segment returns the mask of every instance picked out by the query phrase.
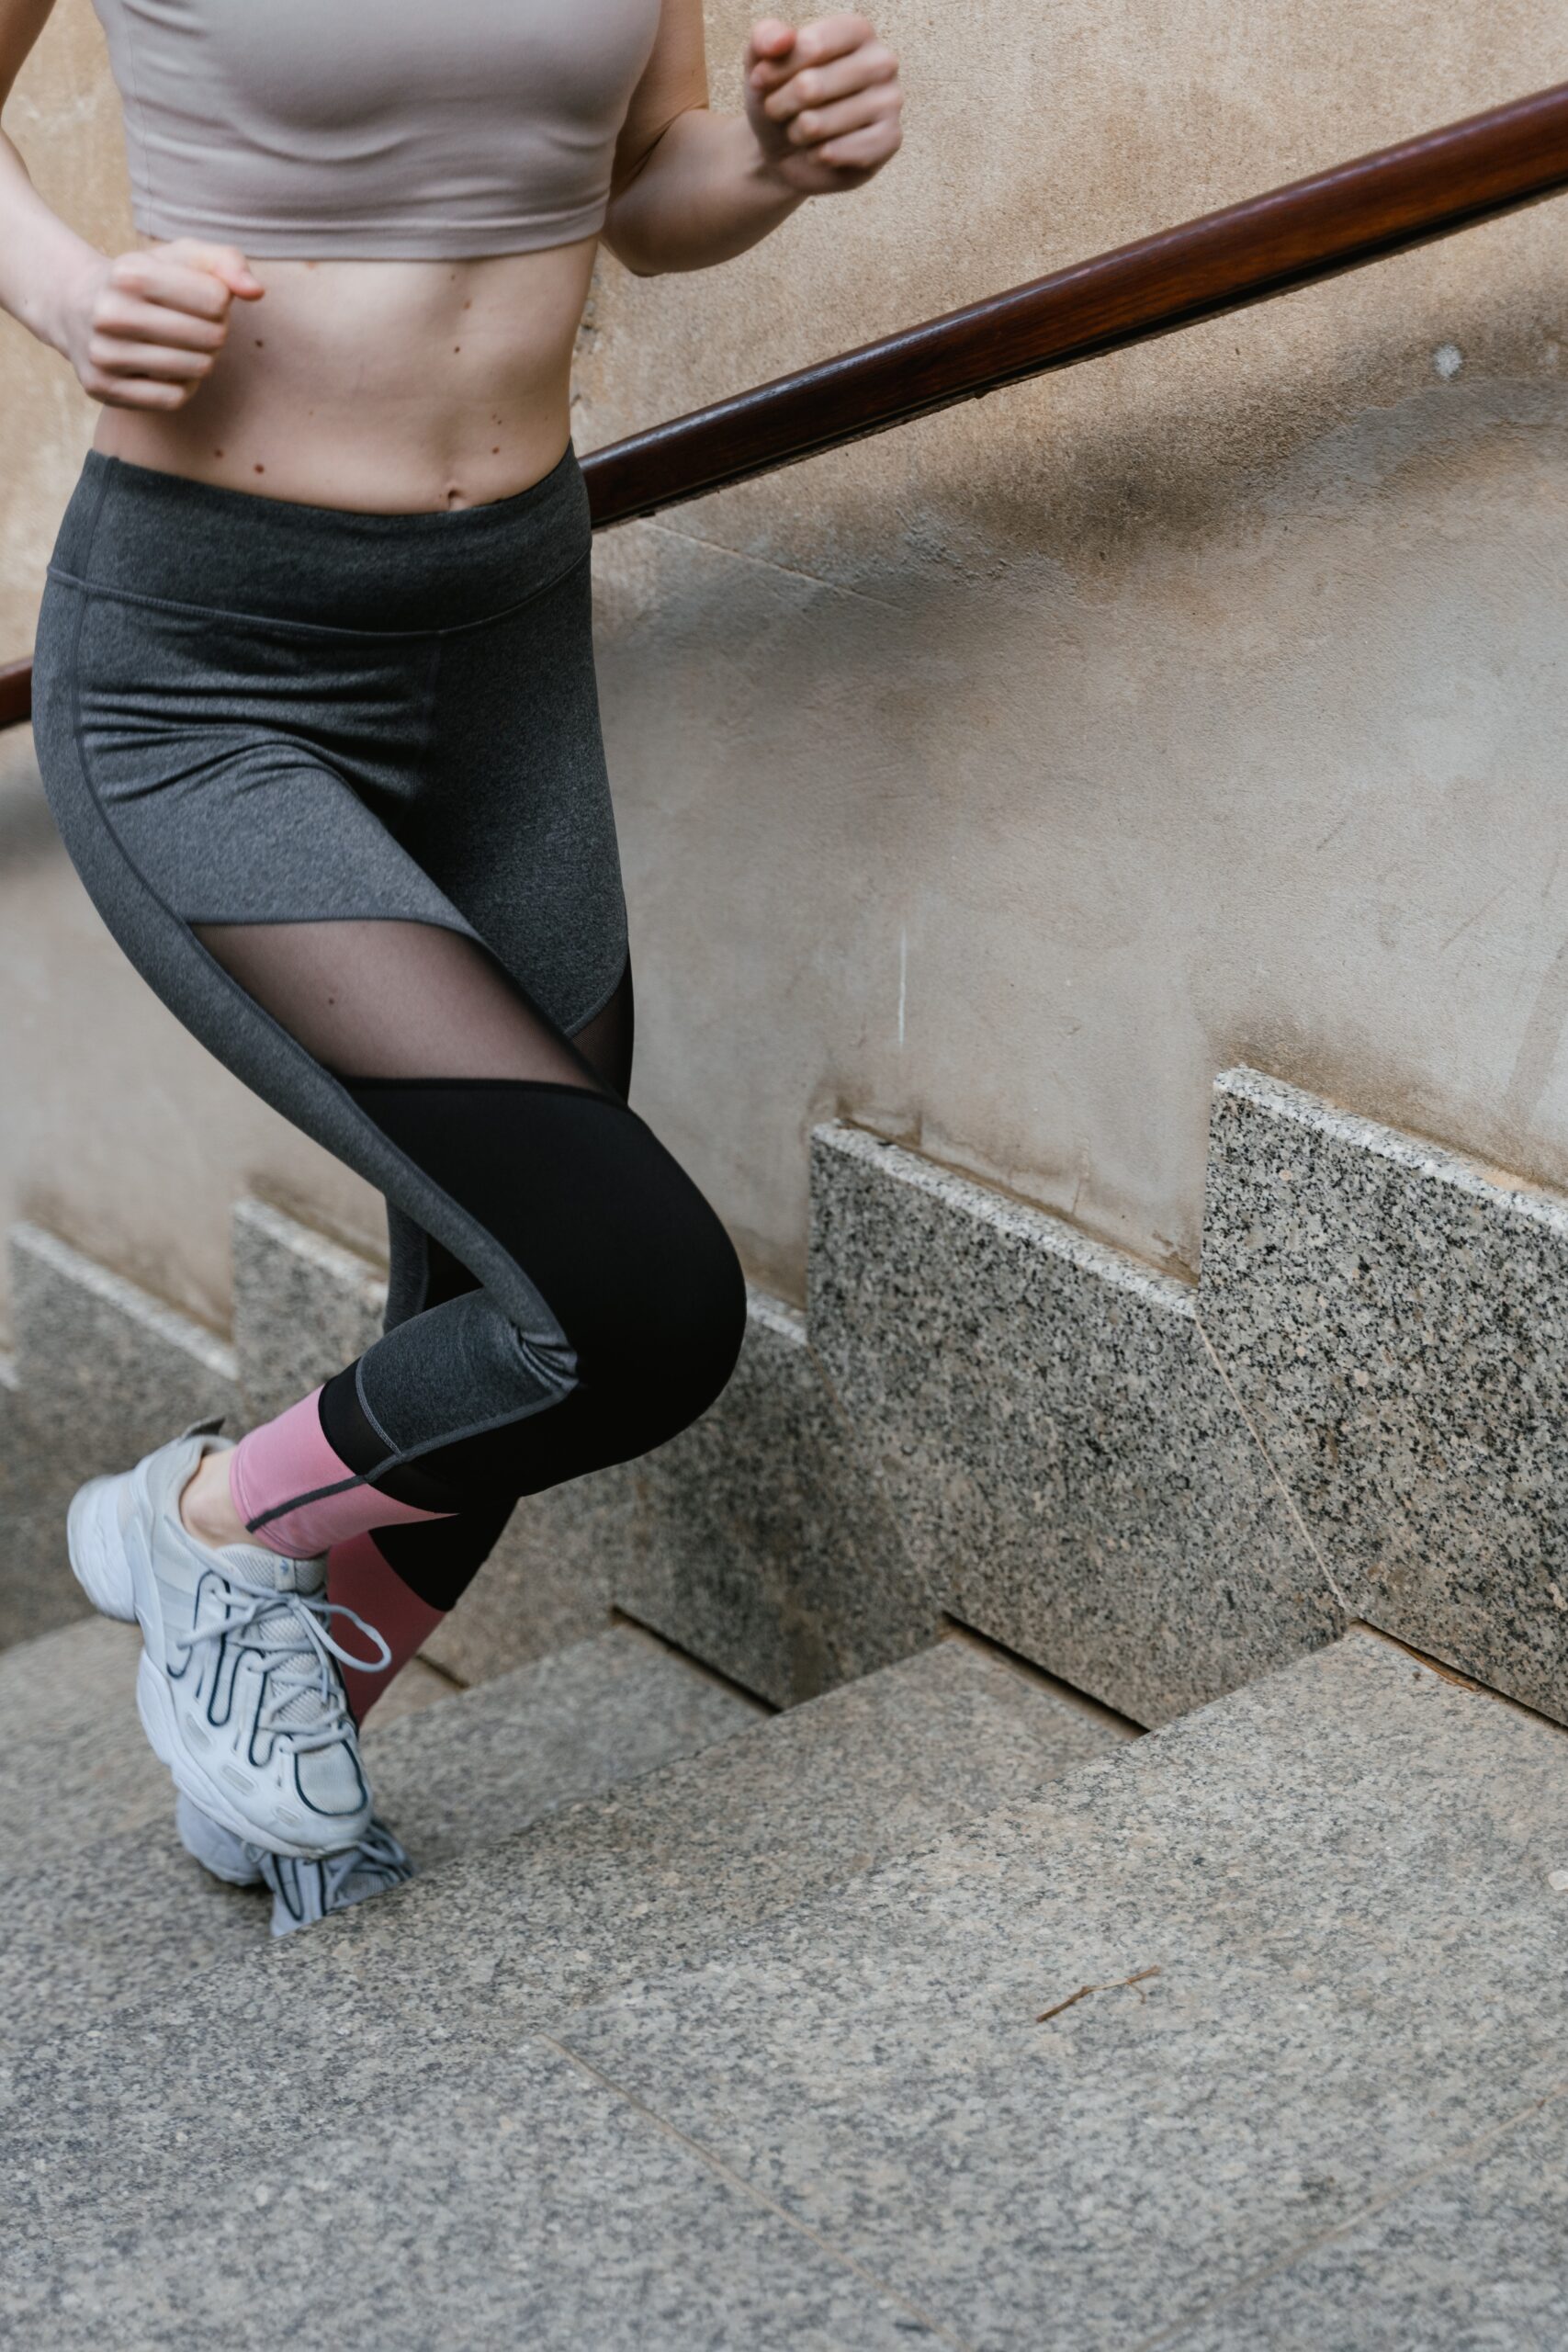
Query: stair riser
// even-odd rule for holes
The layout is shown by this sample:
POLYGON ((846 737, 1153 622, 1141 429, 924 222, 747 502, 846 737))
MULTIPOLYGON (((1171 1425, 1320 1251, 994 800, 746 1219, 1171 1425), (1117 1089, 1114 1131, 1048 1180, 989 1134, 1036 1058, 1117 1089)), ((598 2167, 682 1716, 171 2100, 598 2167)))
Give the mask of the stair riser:
MULTIPOLYGON (((731 1387, 700 1424, 642 1462, 532 1499, 431 1655, 472 1679, 592 1632, 616 1606, 777 1703, 788 1703, 920 1648, 950 1614, 1141 1723, 1161 1723, 1329 1641, 1356 1615, 1546 1713, 1568 1718, 1568 1204, 1243 1069, 1214 1089, 1201 1283, 1156 1273, 1047 1215, 857 1129, 831 1123, 813 1136, 809 1316, 753 1292, 746 1346, 731 1387)), ((123 1454, 183 1412, 232 1391, 229 1358, 60 1247, 28 1241, 20 1256, 20 1396, 56 1430, 79 1412, 87 1453, 123 1454)), ((236 1217, 238 1374, 257 1408, 267 1408, 331 1371, 374 1332, 380 1302, 377 1271, 272 1210, 247 1204, 236 1217)))

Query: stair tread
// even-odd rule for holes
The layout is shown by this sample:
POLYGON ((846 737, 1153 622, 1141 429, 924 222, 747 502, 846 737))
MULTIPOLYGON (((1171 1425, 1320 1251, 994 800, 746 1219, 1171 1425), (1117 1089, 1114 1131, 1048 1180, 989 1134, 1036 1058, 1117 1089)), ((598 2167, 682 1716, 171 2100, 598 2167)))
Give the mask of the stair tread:
MULTIPOLYGON (((795 2231, 801 2274, 826 2249, 847 2279, 903 2301, 892 2331, 988 2346, 1049 2339, 1067 2352, 1156 2336, 1206 2352, 1280 2337, 1245 2331, 1245 2314, 1289 2310, 1293 2272, 1320 2276, 1334 2234, 1380 2250, 1379 2306, 1405 2314, 1430 2272, 1428 2245, 1393 2218, 1442 2212, 1463 2233, 1473 2172, 1485 2226, 1511 2131, 1527 2132, 1568 2077, 1568 2020, 1558 1995, 1564 1905, 1546 1878, 1559 1860, 1566 1749, 1560 1730, 1438 1676, 1373 1636, 1357 1634, 1243 1692, 771 1917, 707 1914, 705 1957, 685 1884, 686 1931, 653 1906, 622 1933, 620 1983, 585 2002, 583 1970, 520 1943, 546 1850, 558 1885, 575 1841, 590 1898, 599 1871, 655 1783, 558 1817, 488 1861, 505 1920, 430 1899, 474 1878, 472 1863, 341 1922, 284 1964, 224 1973, 228 2003, 186 2019, 204 2050, 228 2028, 227 2096, 249 2119, 243 2139, 213 2131, 200 2067, 180 2054, 173 2017, 138 2016, 138 2061, 105 2085, 107 2045, 16 2080, 17 2114, 42 2118, 33 2162, 8 2166, 6 2199, 20 2241, 45 2221, 115 2233, 114 2256, 54 2267, 85 2344, 87 2316, 213 2313, 210 2271, 246 2278, 257 2300, 224 2340, 259 2349, 278 2313, 259 2297, 275 2258, 255 2213, 299 2180, 302 2128, 314 2113, 329 2183, 349 2183, 358 2253, 374 2261, 381 2199, 399 2216, 438 2201, 531 2300, 527 2341, 677 2345, 785 2340, 748 2324, 750 2276, 739 2256, 733 2322, 694 2333, 656 2294, 709 2293, 716 2214, 740 2189, 795 2231), (571 2094, 546 2056, 574 2059, 631 2145, 650 2122, 665 2135, 627 2193, 630 2233, 655 2197, 658 2261, 625 2268, 614 2188, 592 2218, 591 2253, 529 2222, 535 2138, 547 2146, 571 2094), (229 2185, 215 2231, 182 2232, 175 2199, 193 2165, 229 2185), (700 2210, 657 2204, 671 2143, 711 2168, 700 2210), (264 2118, 290 2041, 293 2079, 312 2088, 277 2132, 264 2118), (95 2081, 103 2094, 91 2148, 58 2121, 95 2081), (510 2199, 517 2245, 507 2254, 472 2203, 510 2199), (583 2266, 603 2246, 593 2324, 580 2335, 583 2266), (444 1915, 448 1966, 431 1966, 444 1915)), ((399 2327, 466 2320, 486 2290, 437 2265, 396 2268, 399 2327)), ((704 1758, 714 1798, 747 1751, 772 1756, 779 1794, 813 1756, 802 1709, 704 1758)), ((289 2281, 344 2263, 342 2218, 331 2196, 288 2208, 289 2281)), ((1445 2314, 1499 2275, 1445 2258, 1445 2314)), ((842 2341, 881 2343, 881 2304, 822 2323, 842 2341)), ((1393 2340, 1357 2332, 1353 2266, 1338 2275, 1347 2344, 1393 2340)), ((586 2120, 566 2148, 589 2171, 600 2144, 586 2120)), ((1483 2236, 1505 2267, 1516 2258, 1500 2224, 1483 2236)), ((361 2301, 342 2340, 374 2340, 361 2301)), ((159 2346, 197 2341, 158 2322, 159 2346)))
POLYGON ((8 1876, 49 1857, 64 1838, 134 1827, 164 1813, 169 1804, 169 1775, 151 1750, 137 1716, 133 1693, 141 1641, 138 1628, 95 1615, 0 1653, 0 1873, 8 1876))
POLYGON ((14 2340, 64 2352, 96 2352, 107 2341, 129 2352, 193 2352, 326 2341, 344 2352, 428 2352, 432 2345, 559 2347, 559 2352, 894 2352, 924 2336, 900 2305, 839 2263, 560 2053, 537 2045, 448 2075, 369 2135, 316 2135, 242 2205, 203 2193, 157 2243, 100 2249, 18 2283, 6 2302, 14 2340), (257 2245, 268 2249, 258 2292, 257 2245))
POLYGON ((0 2196, 12 2218, 12 2255, 20 2266, 41 2260, 59 2229, 175 2216, 193 2164, 206 2176, 350 2124, 393 2082, 412 2098, 473 2056, 490 2061, 537 2026, 645 1965, 682 1962, 739 1929, 993 1804, 1008 1804, 1119 1742, 1118 1734, 962 1644, 947 1644, 542 1821, 527 1831, 314 1930, 213 1971, 139 2007, 87 2019, 8 2054, 0 2102, 0 2196), (213 2104, 209 2053, 222 2047, 225 2101, 213 2104), (70 2120, 85 2109, 94 2117, 87 2142, 70 2120))
MULTIPOLYGON (((579 2008, 523 1993, 499 1935, 438 1989, 422 1968, 406 2002, 387 2002, 375 1951, 414 1891, 324 1935, 298 1989, 302 2058, 335 2046, 326 2177, 359 2197, 370 2257, 378 2193, 401 2213, 419 2203, 399 2150, 429 2150, 418 2188, 529 2294, 530 2343, 774 2343, 765 2316, 751 2334, 746 2260, 718 2326, 695 2333, 655 2297, 710 2294, 713 2233, 737 2186, 859 2284, 904 2301, 893 2332, 969 2345, 1161 2343, 1209 2352, 1256 2344, 1481 2339, 1495 2282, 1530 2262, 1506 2222, 1561 2137, 1568 2025, 1558 1994, 1564 1901, 1546 1885, 1560 1852, 1564 1734, 1440 1676, 1364 1634, 1316 1657, 806 1903, 673 1956, 671 1933, 643 1938, 649 1970, 579 2008), (643 2267, 625 2267, 613 2193, 587 2227, 605 2258, 583 2335, 583 2249, 529 2222, 532 2147, 558 2123, 564 2091, 545 2053, 579 2062, 632 2146, 632 2117, 666 2133, 626 2194, 643 2267), (669 2141, 711 2166, 700 2211, 658 2204, 669 2141), (1360 2310, 1357 2247, 1379 2253, 1378 2305, 1397 2325, 1382 2335, 1360 2310), (1326 2279, 1343 2331, 1273 2331, 1322 2312, 1299 2290, 1326 2279), (469 2202, 511 2199, 510 2254, 469 2202), (1427 2226, 1447 2228, 1438 2278, 1427 2226), (1492 2266, 1461 2259, 1467 2229, 1492 2266), (497 2108, 465 2105, 487 2083, 497 2108)), ((112 2260, 68 2262, 51 2285, 85 2321, 152 2309, 180 2320, 156 2345, 197 2344, 216 2268, 273 2280, 273 2247, 256 2254, 256 2212, 299 2179, 299 2135, 215 2149, 194 2075, 152 2126, 126 2102, 112 2110, 130 2166, 168 2173, 161 2192, 87 2200, 90 2167, 67 2136, 46 2134, 59 2222, 120 2229, 112 2260), (176 2171, 159 2150, 177 2128, 184 2169, 219 2151, 228 2190, 217 2235, 168 2231, 176 2171)), ((485 2290, 437 2264, 399 2268, 400 2326, 465 2329, 485 2290)), ((293 2199, 288 2294, 344 2256, 336 2206, 293 2199)), ((239 2016, 262 2018, 230 2096, 262 2098, 286 1976, 252 1971, 239 2016)), ((714 1778, 800 1727, 803 1709, 707 1758, 714 1778)), ((824 2323, 841 2343, 882 2343, 882 2304, 824 2323)), ((234 2352, 260 2351, 276 2312, 246 2320, 235 2297, 234 2352)), ((372 2343, 369 2297, 347 2299, 343 2343, 372 2343)), ((589 2167, 600 2144, 586 2123, 568 2146, 589 2167)), ((513 1894, 533 1846, 507 1849, 513 1894)), ((558 1843, 588 1808, 545 1826, 558 1843)))
MULTIPOLYGON (((637 1631, 617 1629, 378 1727, 371 1717, 365 1746, 380 1810, 423 1868, 438 1865, 468 1849, 513 1833, 550 1812, 705 1747, 757 1720, 757 1708, 637 1631)), ((217 1884, 184 1852, 174 1831, 170 1778, 147 1747, 127 1690, 112 1693, 153 1769, 156 1811, 152 1818, 119 1819, 97 1838, 70 1837, 6 1886, 6 1935, 0 1948, 0 2041, 16 2043, 52 2024, 74 2023, 253 1950, 266 1932, 265 1895, 217 1884)), ((127 1651, 133 1669, 138 1645, 134 1630, 113 1625, 117 1654, 103 1650, 106 1697, 127 1651)), ((102 1785, 98 1781, 73 1788, 69 1818, 79 1821, 102 1785)))
MULTIPOLYGON (((634 1985, 562 2024, 561 2044, 876 2278, 976 2346, 1049 2338, 1065 2352, 1148 2340, 1192 2324, 1197 2343, 1277 2343, 1269 2327, 1235 2335, 1224 2308, 1265 2274, 1280 2272, 1439 2167, 1468 2169, 1546 2099, 1568 2112, 1568 2016, 1559 1992, 1568 1906, 1549 1875, 1568 1855, 1563 1810, 1568 1753, 1562 1729, 1438 1674, 1377 1636, 1358 1633, 1018 1808, 756 1934, 702 1970, 634 1985)), ((1427 2256, 1391 2208, 1380 2242, 1413 2301, 1427 2256)), ((1350 2329, 1312 2339, 1360 2345, 1352 2297, 1350 2329)), ((1407 2328, 1398 2341, 1480 2341, 1407 2328)))

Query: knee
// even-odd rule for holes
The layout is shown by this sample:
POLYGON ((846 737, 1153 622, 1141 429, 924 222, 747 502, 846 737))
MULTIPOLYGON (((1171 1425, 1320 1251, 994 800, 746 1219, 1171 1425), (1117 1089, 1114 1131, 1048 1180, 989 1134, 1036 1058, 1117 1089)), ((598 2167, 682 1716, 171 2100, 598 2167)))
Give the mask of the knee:
POLYGON ((747 1327, 747 1294, 744 1274, 733 1243, 716 1213, 702 1196, 697 1194, 705 1217, 704 1230, 693 1247, 684 1271, 694 1307, 691 1319, 686 1378, 691 1419, 706 1410, 727 1386, 738 1363, 747 1327))
POLYGON ((746 1283, 733 1246, 711 1204, 639 1116, 624 1105, 566 1094, 542 1099, 556 1125, 555 1144, 532 1164, 547 1170, 552 1197, 518 1220, 520 1261, 528 1265, 575 1355, 581 1397, 578 1412, 604 1422, 606 1443, 623 1458, 662 1442, 705 1411, 727 1385, 738 1359, 746 1326, 746 1283))
POLYGON ((726 1387, 739 1359, 747 1324, 746 1286, 739 1258, 720 1219, 695 1185, 683 1179, 684 1193, 676 1200, 663 1198, 644 1236, 640 1278, 623 1297, 617 1351, 619 1384, 637 1389, 647 1427, 645 1447, 662 1442, 705 1413, 726 1387))

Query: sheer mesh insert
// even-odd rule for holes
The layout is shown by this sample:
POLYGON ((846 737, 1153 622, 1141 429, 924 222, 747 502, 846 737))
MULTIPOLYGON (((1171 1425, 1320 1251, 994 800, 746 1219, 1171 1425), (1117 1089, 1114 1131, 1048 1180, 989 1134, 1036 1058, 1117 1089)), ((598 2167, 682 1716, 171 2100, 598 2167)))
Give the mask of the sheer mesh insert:
MULTIPOLYGON (((397 918, 336 922, 193 925, 203 945, 256 1002, 354 1093, 369 1117, 385 1125, 395 1103, 419 1106, 423 1090, 449 1090, 454 1107, 473 1089, 503 1096, 568 1089, 624 1104, 630 1080, 635 1021, 630 964, 604 1005, 569 1038, 484 945, 460 933, 397 918)), ((426 1491, 432 1471, 420 1461, 385 1472, 386 1443, 372 1425, 360 1428, 361 1377, 375 1397, 388 1342, 380 1341, 325 1385, 321 1403, 322 1430, 344 1463, 393 1498, 455 1514, 425 1526, 377 1531, 377 1546, 415 1591, 436 1607, 449 1607, 499 1537, 519 1487, 473 1474, 493 1468, 482 1440, 457 1440, 440 1452, 441 1490, 426 1491)), ((387 1329, 438 1315, 480 1287, 468 1267, 403 1212, 388 1204, 392 1271, 387 1329)), ((435 1426, 447 1405, 442 1376, 467 1362, 460 1333, 451 1363, 437 1349, 430 1369, 435 1426)), ((405 1136, 401 1107, 390 1128, 423 1168, 426 1154, 405 1136)), ((562 1440, 575 1433, 581 1412, 566 1412, 562 1440)), ((492 1452, 506 1456, 505 1430, 498 1429, 492 1452)))
POLYGON ((433 1078, 545 1081, 626 1096, 630 1074, 633 1010, 629 965, 610 1001, 570 1040, 482 944, 456 931, 400 919, 334 922, 195 925, 197 936, 240 985, 321 1064, 344 1081, 433 1078))

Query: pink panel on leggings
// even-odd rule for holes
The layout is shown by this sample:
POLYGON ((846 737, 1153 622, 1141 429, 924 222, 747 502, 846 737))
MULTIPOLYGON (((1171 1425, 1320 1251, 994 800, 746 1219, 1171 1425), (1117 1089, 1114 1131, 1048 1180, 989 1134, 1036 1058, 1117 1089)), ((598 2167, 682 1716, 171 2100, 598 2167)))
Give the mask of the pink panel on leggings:
MULTIPOLYGON (((389 1667, 380 1673, 364 1672, 346 1665, 342 1670, 349 1704, 356 1723, 362 1723, 367 1712, 444 1617, 444 1612, 419 1600, 383 1558, 370 1535, 364 1534, 333 1545, 328 1556, 328 1600, 348 1607, 380 1634, 393 1654, 389 1667)), ((335 1638, 347 1649, 357 1654, 370 1655, 375 1646, 343 1619, 332 1620, 335 1638)))
POLYGON ((321 1427, 318 1389, 275 1419, 248 1433, 228 1454, 231 1498, 254 1541, 288 1557, 308 1558, 375 1527, 415 1522, 452 1515, 426 1510, 389 1498, 360 1480, 332 1449, 321 1427))

